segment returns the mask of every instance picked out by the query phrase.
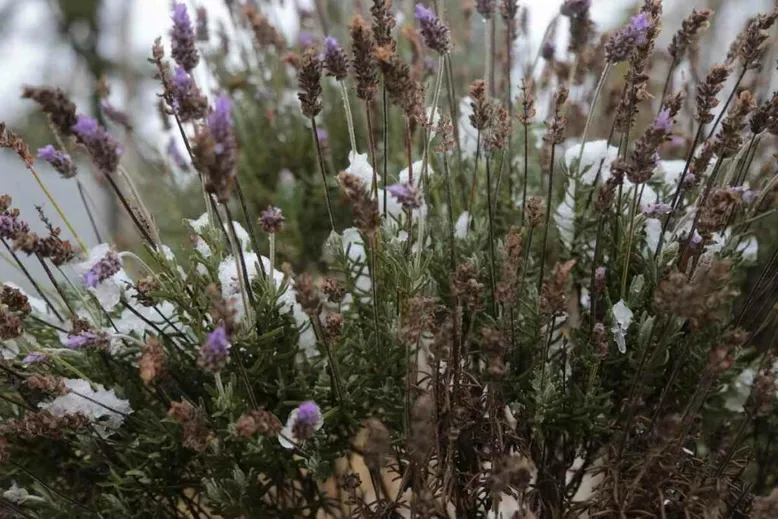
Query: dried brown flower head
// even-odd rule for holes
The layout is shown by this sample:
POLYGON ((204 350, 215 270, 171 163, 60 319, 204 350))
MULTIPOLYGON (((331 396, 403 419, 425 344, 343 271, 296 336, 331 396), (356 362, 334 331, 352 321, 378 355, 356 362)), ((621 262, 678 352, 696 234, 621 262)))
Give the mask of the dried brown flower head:
POLYGON ((23 88, 22 97, 31 99, 39 104, 42 110, 50 119, 52 123, 63 137, 72 135, 72 127, 77 123, 76 110, 76 106, 61 89, 50 87, 33 87, 27 86, 23 88))
POLYGON ((471 100, 470 104, 472 108, 472 114, 468 117, 473 128, 482 131, 490 127, 492 121, 493 107, 488 97, 488 89, 486 81, 482 79, 478 79, 472 83, 469 89, 469 93, 471 100))
POLYGON ((431 396, 426 393, 417 398, 411 411, 411 416, 410 427, 411 431, 408 446, 409 454, 414 461, 420 464, 423 463, 428 453, 434 445, 435 437, 435 407, 434 402, 431 396))
POLYGON ((534 196, 527 199, 526 210, 526 218, 525 220, 530 229, 543 225, 545 208, 544 202, 542 197, 534 196))
POLYGON ((150 385, 160 378, 165 373, 166 367, 166 357, 164 349, 158 340, 154 337, 150 337, 143 348, 138 364, 140 377, 146 385, 150 385))
POLYGON ((456 270, 452 279, 452 290, 455 296, 459 298, 460 302, 469 308, 474 309, 480 308, 483 302, 483 297, 484 285, 478 281, 476 267, 471 263, 467 262, 459 265, 456 270))
POLYGON ((66 387, 62 378, 42 375, 38 374, 32 374, 24 379, 24 385, 28 388, 32 390, 44 393, 48 396, 59 396, 67 394, 68 390, 66 387))
POLYGON ((247 5, 242 8, 242 13, 248 22, 252 30, 257 45, 262 49, 273 45, 279 54, 285 48, 285 44, 283 36, 267 18, 258 12, 256 8, 250 5, 247 5))
POLYGON ((341 335, 345 318, 344 318, 343 314, 336 312, 327 313, 324 324, 323 331, 328 341, 333 342, 333 343, 338 341, 341 335))
POLYGON ((507 110, 503 106, 499 106, 494 113, 490 135, 487 137, 486 148, 493 151, 504 149, 507 145, 509 137, 513 132, 512 122, 507 110))
POLYGON ((566 308, 566 294, 569 277, 572 270, 576 263, 576 260, 570 260, 564 263, 556 263, 549 279, 545 280, 542 287, 540 309, 542 314, 550 316, 559 314, 564 312, 566 308))
POLYGON ((713 120, 712 109, 718 106, 719 102, 717 96, 723 87, 726 80, 731 70, 726 65, 715 65, 709 72, 703 82, 698 86, 696 98, 697 104, 697 113, 696 118, 699 123, 708 123, 713 120))
POLYGON ((392 7, 392 0, 373 0, 373 4, 371 11, 373 22, 372 27, 375 43, 377 47, 389 47, 393 53, 396 49, 396 43, 392 36, 392 32, 396 24, 395 16, 391 9, 392 7))
POLYGON ((375 52, 379 66, 384 76, 384 83, 389 100, 392 104, 402 108, 406 117, 411 121, 423 122, 425 116, 423 106, 423 89, 418 80, 413 75, 410 68, 390 46, 377 46, 375 52))
POLYGON ((318 291, 310 274, 305 273, 298 276, 295 283, 296 299, 306 314, 316 319, 321 309, 321 302, 318 291))
POLYGON ((378 81, 378 65, 374 54, 375 46, 372 33, 369 26, 358 13, 353 19, 350 26, 350 32, 352 41, 353 67, 355 73, 357 85, 357 97, 368 102, 372 101, 375 97, 377 91, 378 81))
POLYGON ((700 210, 700 214, 698 222, 698 229, 703 237, 709 237, 714 233, 722 230, 728 225, 730 217, 739 207, 742 200, 740 195, 730 189, 724 188, 713 188, 710 193, 704 205, 700 210))
POLYGON ((380 216, 377 200, 371 197, 366 184, 362 179, 356 176, 342 171, 338 176, 338 180, 341 190, 348 199, 351 205, 354 218, 355 226, 362 232, 368 235, 372 235, 376 232, 380 225, 380 216))
POLYGON ((674 62, 679 63, 683 58, 690 45, 693 45, 702 31, 706 30, 709 25, 709 21, 713 13, 711 9, 703 9, 701 10, 693 9, 691 14, 684 19, 681 27, 678 32, 674 35, 668 49, 670 55, 674 62))
POLYGON ((554 96, 554 112, 552 118, 546 122, 547 131, 542 140, 549 145, 557 145, 564 142, 564 137, 567 121, 563 114, 563 107, 567 100, 569 92, 566 86, 561 86, 554 96))
POLYGON ((277 437, 282 429, 282 424, 274 414, 266 410, 253 410, 239 418, 235 425, 237 435, 246 438, 251 437, 257 434, 264 437, 273 438, 277 437))
POLYGON ((501 332, 495 328, 489 327, 483 327, 480 332, 481 334, 480 348, 484 355, 488 374, 493 377, 498 377, 504 374, 505 367, 503 359, 507 348, 507 344, 501 332))
POLYGON ((762 14, 757 15, 749 24, 740 38, 740 44, 738 50, 738 55, 744 68, 749 69, 760 68, 760 58, 762 51, 762 47, 769 37, 768 33, 778 17, 778 10, 775 10, 766 15, 762 14))
POLYGON ((727 261, 718 261, 709 266, 701 266, 696 270, 694 279, 690 281, 684 273, 676 271, 671 273, 666 279, 660 282, 654 300, 655 308, 663 315, 675 314, 688 319, 692 329, 698 329, 711 324, 720 323, 724 316, 723 312, 725 307, 739 292, 731 286, 731 263, 727 261))
POLYGON ((722 124, 719 132, 716 137, 714 144, 714 151, 719 157, 726 158, 735 155, 740 149, 743 143, 742 133, 745 128, 748 116, 755 107, 756 103, 753 96, 748 90, 744 90, 730 109, 722 124))
POLYGON ((315 46, 310 46, 304 50, 298 76, 299 90, 298 97, 300 101, 302 114, 307 118, 315 118, 321 111, 322 107, 321 96, 322 90, 321 83, 322 65, 319 55, 319 49, 315 46))
POLYGON ((91 421, 82 413, 71 414, 59 417, 46 410, 37 412, 29 412, 20 419, 13 418, 0 425, 0 435, 7 438, 17 437, 26 440, 32 440, 38 438, 45 438, 57 440, 63 439, 68 435, 86 428, 91 421))
POLYGON ((168 412, 168 416, 182 427, 182 444, 187 448, 197 452, 203 452, 207 448, 209 440, 209 433, 206 427, 205 422, 200 411, 188 402, 182 401, 178 402, 172 401, 168 412))

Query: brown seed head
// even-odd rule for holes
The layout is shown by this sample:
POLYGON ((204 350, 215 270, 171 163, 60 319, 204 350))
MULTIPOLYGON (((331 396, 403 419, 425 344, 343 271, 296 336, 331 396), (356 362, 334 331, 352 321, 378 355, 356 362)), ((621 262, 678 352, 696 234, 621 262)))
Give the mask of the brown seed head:
POLYGON ((372 101, 375 97, 377 91, 378 81, 378 65, 374 54, 375 46, 372 33, 369 26, 358 13, 353 19, 350 26, 350 31, 352 42, 352 48, 353 58, 352 65, 355 73, 357 84, 357 97, 368 102, 372 101))
POLYGON ((298 97, 300 101, 302 114, 307 118, 314 118, 321 112, 322 106, 321 98, 322 89, 321 84, 322 64, 319 57, 319 50, 314 46, 306 48, 303 54, 300 69, 298 75, 299 90, 298 97))
POLYGON ((698 87, 696 99, 697 103, 697 121, 701 123, 710 123, 714 118, 711 112, 719 103, 717 96, 723 87, 726 80, 731 70, 726 65, 716 65, 710 70, 705 79, 698 87))
POLYGON ((691 14, 684 19, 681 27, 678 32, 674 35, 670 44, 668 51, 674 62, 678 63, 682 60, 689 46, 694 44, 700 34, 708 28, 710 19, 713 13, 711 9, 703 9, 701 10, 693 9, 691 14))

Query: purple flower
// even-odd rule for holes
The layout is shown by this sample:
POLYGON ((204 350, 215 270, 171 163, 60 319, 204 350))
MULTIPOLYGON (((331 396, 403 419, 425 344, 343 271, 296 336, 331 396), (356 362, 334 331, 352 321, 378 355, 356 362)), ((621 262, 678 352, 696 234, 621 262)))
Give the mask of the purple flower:
POLYGON ((595 291, 599 292, 603 290, 606 286, 606 282, 607 268, 602 266, 595 269, 594 283, 594 287, 595 291))
POLYGON ((118 273, 122 267, 121 260, 115 251, 109 250, 104 257, 99 260, 84 274, 84 279, 87 287, 94 288, 100 283, 108 279, 118 273))
POLYGON ((219 372, 226 364, 231 346, 224 326, 222 324, 212 332, 207 335, 206 341, 200 351, 200 357, 198 363, 204 370, 214 373, 219 372))
POLYGON ((644 207, 643 212, 648 218, 655 218, 661 215, 665 215, 671 212, 672 208, 669 204, 661 203, 654 204, 649 204, 644 207))
POLYGON ((297 422, 309 426, 315 426, 321 418, 321 412, 319 406, 313 401, 307 401, 300 404, 298 411, 297 422))
POLYGON ((642 45, 646 43, 647 33, 653 24, 649 18, 647 13, 643 12, 633 17, 627 29, 633 34, 637 45, 642 45))
POLYGON ((88 331, 84 331, 74 335, 69 335, 66 342, 66 347, 72 350, 94 349, 107 350, 110 343, 110 339, 107 333, 101 331, 97 332, 88 331))
POLYGON ((214 193, 220 202, 226 202, 229 198, 234 180, 235 170, 237 163, 237 144, 233 129, 233 123, 231 113, 231 103, 227 95, 222 95, 217 98, 213 111, 208 115, 205 127, 201 133, 195 139, 194 154, 198 161, 200 171, 206 175, 206 188, 210 193, 214 193))
POLYGON ((607 61, 611 63, 616 63, 627 60, 637 46, 643 45, 647 42, 648 30, 654 25, 647 13, 641 13, 632 18, 629 24, 613 35, 606 44, 605 48, 607 61))
POLYGON ((304 49, 311 46, 315 44, 315 37, 311 32, 307 31, 300 31, 298 36, 298 40, 300 47, 304 49))
POLYGON ((113 173, 118 166, 120 156, 122 152, 118 142, 101 126, 93 119, 84 115, 78 115, 76 124, 72 128, 72 130, 80 142, 83 143, 96 165, 105 173, 113 173))
POLYGON ((329 137, 329 133, 326 129, 320 128, 317 127, 317 133, 316 131, 317 138, 322 145, 326 145, 329 137))
POLYGON ((418 190, 409 184, 403 183, 401 184, 395 184, 387 187, 387 191, 402 205, 405 210, 409 211, 417 209, 421 206, 418 190))
POLYGON ((316 431, 321 425, 322 415, 319 407, 314 401, 307 401, 300 404, 296 411, 296 415, 291 426, 291 430, 293 438, 298 441, 304 441, 313 437, 316 431))
POLYGON ((174 140, 171 138, 166 149, 168 155, 173 162, 181 171, 188 172, 190 167, 189 162, 182 154, 179 149, 174 140))
POLYGON ((690 171, 687 171, 684 175, 682 181, 682 186, 685 187, 689 187, 693 186, 696 182, 696 178, 695 174, 690 171))
POLYGON ((23 362, 26 364, 34 364, 41 363, 45 361, 47 357, 45 354, 36 352, 35 353, 31 353, 24 357, 23 362))
POLYGON ((739 196, 744 203, 748 204, 754 201, 761 191, 757 190, 751 190, 743 186, 737 186, 735 187, 729 188, 729 191, 739 196))
POLYGON ((208 102, 197 87, 190 74, 182 66, 177 66, 171 84, 172 106, 179 116, 181 123, 203 118, 206 114, 208 109, 208 102))
POLYGON ((171 54, 176 63, 182 67, 187 71, 190 71, 196 67, 199 61, 199 54, 195 45, 195 32, 185 4, 181 3, 176 3, 173 7, 173 27, 171 31, 171 39, 172 45, 171 54))
POLYGON ((695 247, 699 246, 702 242, 702 238, 700 234, 695 230, 690 240, 691 245, 695 247))
POLYGON ((68 154, 57 151, 52 145, 48 145, 38 150, 38 158, 50 163, 53 168, 64 178, 71 178, 76 176, 77 172, 76 168, 68 154))
POLYGON ((276 233, 282 229, 285 219, 280 208, 271 206, 261 213, 259 220, 263 232, 270 234, 276 233))
POLYGON ((448 27, 442 23, 432 10, 421 4, 416 4, 415 16, 420 26, 420 32, 427 46, 438 53, 443 54, 450 52, 451 48, 450 31, 448 27))
POLYGON ((662 132, 668 134, 672 131, 673 121, 671 116, 669 110, 666 109, 661 111, 653 122, 652 126, 655 131, 662 132))
POLYGON ((322 59, 324 65, 327 71, 328 75, 335 77, 338 81, 345 79, 348 75, 348 71, 349 61, 346 53, 334 37, 327 36, 324 41, 324 53, 322 59))

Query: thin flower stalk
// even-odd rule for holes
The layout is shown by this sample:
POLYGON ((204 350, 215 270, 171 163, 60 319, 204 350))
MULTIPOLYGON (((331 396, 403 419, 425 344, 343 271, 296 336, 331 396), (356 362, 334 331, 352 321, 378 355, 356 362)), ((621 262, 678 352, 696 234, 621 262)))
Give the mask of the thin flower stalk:
POLYGON ((582 173, 581 165, 584 152, 590 127, 594 117, 598 101, 610 71, 611 66, 611 62, 606 62, 605 66, 597 84, 589 110, 581 140, 581 145, 577 160, 577 177, 580 177, 582 173))
POLYGON ((357 153, 357 146, 354 126, 354 122, 349 97, 348 90, 344 80, 338 80, 346 116, 347 123, 351 147, 354 153, 357 153))
POLYGON ((492 295, 491 300, 491 307, 492 315, 496 320, 497 316, 496 291, 497 293, 496 271, 494 215, 493 199, 492 194, 491 167, 490 168, 491 161, 489 156, 486 156, 486 163, 487 200, 488 208, 488 222, 489 230, 488 234, 490 263, 490 278, 492 295))
POLYGON ((332 204, 327 181, 326 169, 320 141, 319 140, 318 130, 315 118, 312 117, 310 120, 312 128, 312 134, 316 149, 317 157, 323 185, 325 196, 328 214, 332 230, 335 231, 335 224, 332 207, 332 204))
POLYGON ((71 234, 77 241, 82 249, 86 251, 88 248, 71 223, 64 213, 62 209, 42 180, 32 165, 25 163, 26 168, 32 173, 33 177, 45 195, 67 227, 71 234))

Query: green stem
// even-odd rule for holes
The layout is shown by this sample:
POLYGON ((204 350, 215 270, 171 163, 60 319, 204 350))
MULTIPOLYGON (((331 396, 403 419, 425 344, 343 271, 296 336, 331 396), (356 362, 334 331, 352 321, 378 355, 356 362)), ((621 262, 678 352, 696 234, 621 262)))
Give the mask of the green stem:
POLYGON ((553 191, 553 177, 555 166, 555 151, 556 145, 552 143, 551 152, 551 161, 548 188, 547 200, 546 204, 545 225, 544 234, 541 252, 540 273, 538 284, 538 294, 542 293, 541 292, 544 274, 549 230, 551 226, 551 211, 553 191))
POLYGON ((642 196, 644 185, 642 185, 639 190, 637 185, 633 185, 633 201, 630 213, 629 222, 629 227, 626 245, 624 266, 621 283, 621 299, 624 300, 626 296, 628 275, 630 263, 632 242, 634 229, 634 222, 636 213, 636 209, 640 202, 642 196))
POLYGON ((329 192, 325 165, 317 130, 317 125, 314 117, 310 118, 312 129, 312 133, 315 144, 319 167, 322 179, 328 213, 332 231, 335 232, 335 225, 332 207, 332 204, 329 192))
POLYGON ((338 81, 340 88, 344 106, 350 139, 351 149, 354 154, 358 153, 356 141, 353 117, 349 99, 349 96, 345 81, 341 80, 338 81))

